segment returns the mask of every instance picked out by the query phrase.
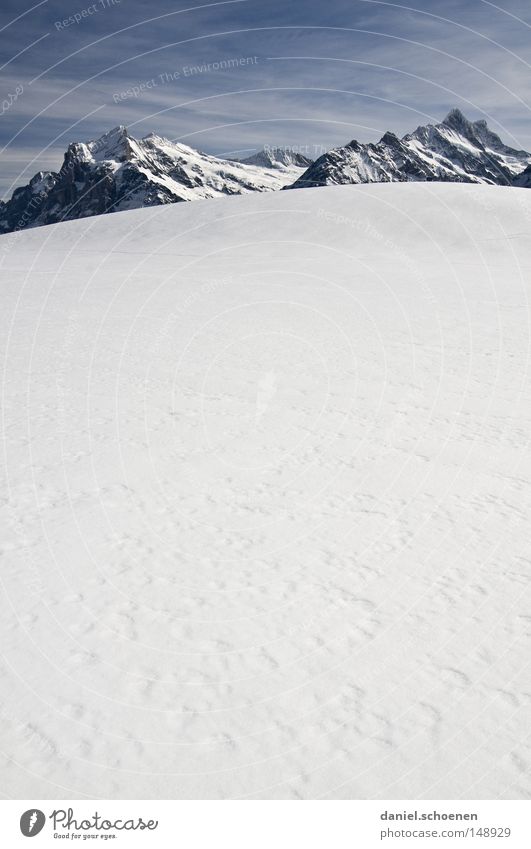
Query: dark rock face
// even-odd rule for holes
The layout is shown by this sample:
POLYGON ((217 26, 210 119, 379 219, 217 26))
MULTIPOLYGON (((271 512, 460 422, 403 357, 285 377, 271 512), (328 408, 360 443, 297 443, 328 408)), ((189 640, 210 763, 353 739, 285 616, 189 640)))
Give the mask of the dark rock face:
POLYGON ((28 185, 15 190, 10 201, 6 203, 0 203, 0 232, 9 232, 25 228, 41 215, 43 210, 46 206, 47 200, 58 179, 58 175, 53 172, 38 172, 30 181, 28 185))
POLYGON ((513 149, 504 144, 498 136, 489 129, 485 121, 469 122, 458 109, 452 109, 441 124, 421 126, 401 139, 391 132, 387 131, 378 143, 362 144, 354 140, 344 147, 332 150, 317 159, 290 188, 352 183, 403 181, 424 181, 428 180, 512 185, 514 180, 531 162, 531 153, 513 149))
POLYGON ((514 178, 511 184, 516 187, 527 188, 531 188, 531 164, 526 169, 514 178))

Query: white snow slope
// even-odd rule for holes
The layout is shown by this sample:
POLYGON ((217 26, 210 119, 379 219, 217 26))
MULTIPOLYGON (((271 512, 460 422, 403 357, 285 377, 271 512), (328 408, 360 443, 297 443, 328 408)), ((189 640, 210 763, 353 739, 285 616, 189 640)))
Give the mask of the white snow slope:
POLYGON ((1 237, 4 485, 2 543, 1 784, 3 795, 16 798, 528 798, 531 792, 529 727, 531 614, 530 610, 531 408, 530 351, 531 191, 434 183, 332 187, 144 209, 52 226, 1 237))

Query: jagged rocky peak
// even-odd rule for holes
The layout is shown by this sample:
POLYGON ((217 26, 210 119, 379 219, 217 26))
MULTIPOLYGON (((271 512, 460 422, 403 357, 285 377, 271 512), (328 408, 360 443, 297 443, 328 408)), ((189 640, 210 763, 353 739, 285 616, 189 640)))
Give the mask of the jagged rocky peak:
POLYGON ((112 160, 115 161, 126 161, 135 153, 134 149, 135 141, 130 135, 126 127, 120 125, 105 133, 97 140, 89 142, 87 146, 96 161, 112 160))
POLYGON ((380 144, 396 145, 400 143, 400 139, 394 132, 387 130, 384 134, 380 140, 380 144))
POLYGON ((129 133, 125 126, 117 126, 95 140, 84 142, 74 142, 69 145, 65 155, 66 160, 72 158, 82 161, 103 162, 107 161, 118 162, 126 162, 139 154, 138 143, 129 133))
POLYGON ((39 171, 32 177, 29 183, 31 190, 35 193, 39 192, 46 187, 50 185, 53 180, 54 176, 53 172, 47 171, 39 171))
POLYGON ((494 151, 514 153, 526 156, 526 151, 519 149, 515 150, 503 142, 499 135, 490 129, 485 119, 479 119, 473 122, 467 119, 459 109, 456 108, 451 110, 445 118, 442 124, 450 127, 460 133, 474 142, 494 151))
POLYGON ((474 124, 466 118, 462 111, 458 108, 453 108, 447 114, 441 122, 422 124, 416 127, 414 131, 404 136, 404 139, 415 138, 423 140, 431 139, 435 136, 442 134, 443 136, 448 137, 450 131, 457 136, 468 139, 475 139, 474 124))
POLYGON ((471 126, 471 122, 467 119, 459 108, 452 108, 443 120, 442 123, 459 131, 468 130, 471 126))
POLYGON ((441 123, 441 126, 447 126, 454 130, 458 133, 477 141, 482 136, 497 139, 502 144, 500 139, 489 129, 487 123, 484 119, 480 119, 474 122, 470 121, 459 108, 452 108, 448 113, 441 123))

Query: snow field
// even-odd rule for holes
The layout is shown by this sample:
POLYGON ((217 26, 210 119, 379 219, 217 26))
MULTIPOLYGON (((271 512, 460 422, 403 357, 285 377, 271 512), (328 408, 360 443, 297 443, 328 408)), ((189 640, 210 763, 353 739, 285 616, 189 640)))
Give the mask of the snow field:
POLYGON ((4 478, 3 488, 1 705, 3 793, 12 798, 528 798, 531 791, 529 642, 531 415, 529 283, 531 192, 466 184, 395 184, 310 189, 137 210, 46 227, 1 237, 4 478))

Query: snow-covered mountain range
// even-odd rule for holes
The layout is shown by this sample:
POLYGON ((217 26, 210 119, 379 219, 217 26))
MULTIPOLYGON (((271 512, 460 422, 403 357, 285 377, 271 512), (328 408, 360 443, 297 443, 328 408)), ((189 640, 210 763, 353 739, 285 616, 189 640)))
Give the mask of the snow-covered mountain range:
POLYGON ((256 164, 233 161, 208 155, 189 147, 152 134, 137 141, 124 126, 115 128, 94 142, 69 144, 60 172, 38 172, 26 186, 17 188, 8 203, 0 203, 0 233, 72 219, 83 218, 104 213, 249 192, 277 190, 297 179, 310 162, 304 158, 300 161, 286 156, 275 158, 271 150, 263 165, 258 154, 256 164))
POLYGON ((457 109, 452 109, 440 124, 419 126, 415 131, 400 138, 392 132, 387 131, 378 143, 361 143, 355 140, 343 147, 333 149, 318 158, 290 188, 315 187, 325 185, 356 183, 424 181, 460 182, 511 185, 531 162, 531 153, 509 147, 489 128, 484 120, 471 122, 457 109))
POLYGON ((471 122, 457 109, 453 109, 440 124, 422 126, 401 138, 388 130, 378 143, 361 143, 355 140, 343 147, 331 150, 313 162, 301 154, 285 148, 266 148, 242 161, 218 158, 153 134, 137 140, 122 125, 89 143, 74 143, 68 146, 60 172, 38 172, 26 186, 17 188, 8 202, 0 202, 0 233, 105 213, 250 192, 355 183, 426 181, 465 182, 531 187, 531 153, 509 147, 481 120, 471 122))

